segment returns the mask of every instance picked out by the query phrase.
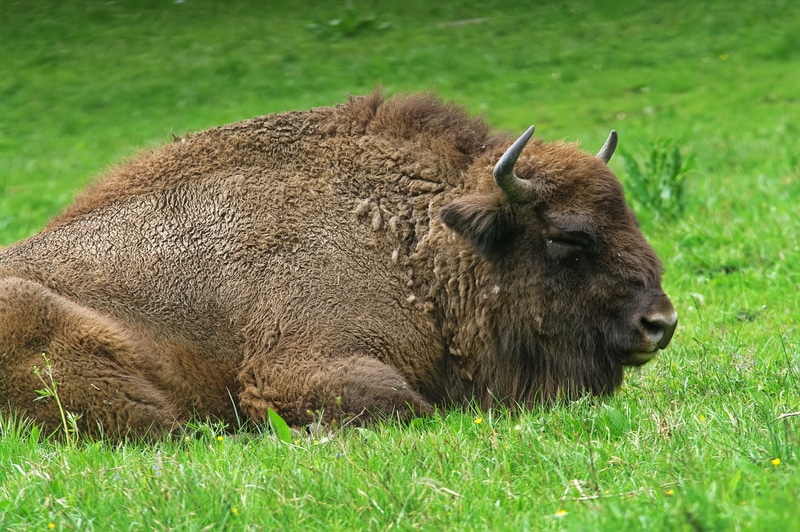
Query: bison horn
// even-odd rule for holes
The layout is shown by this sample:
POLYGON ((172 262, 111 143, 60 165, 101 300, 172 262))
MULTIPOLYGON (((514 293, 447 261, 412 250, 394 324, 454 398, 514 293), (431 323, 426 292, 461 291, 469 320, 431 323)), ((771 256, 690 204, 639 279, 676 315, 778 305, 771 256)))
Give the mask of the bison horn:
POLYGON ((514 172, 514 167, 523 149, 533 134, 535 127, 531 126, 527 131, 514 142, 502 156, 495 166, 493 174, 495 182, 510 200, 517 203, 525 203, 530 201, 533 197, 533 187, 530 181, 522 179, 516 176, 514 172))
POLYGON ((611 131, 606 141, 601 149, 596 156, 607 164, 611 158, 616 148, 618 140, 618 136, 616 130, 611 130, 611 131))

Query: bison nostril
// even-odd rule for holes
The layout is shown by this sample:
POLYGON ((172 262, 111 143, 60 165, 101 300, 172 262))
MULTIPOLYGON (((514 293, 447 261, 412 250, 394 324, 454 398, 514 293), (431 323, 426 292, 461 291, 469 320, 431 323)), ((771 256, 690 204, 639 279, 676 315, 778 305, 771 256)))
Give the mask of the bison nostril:
POLYGON ((658 349, 663 349, 668 345, 675 331, 678 319, 677 315, 674 311, 667 315, 658 313, 647 316, 641 318, 640 323, 641 329, 645 336, 653 342, 658 349))

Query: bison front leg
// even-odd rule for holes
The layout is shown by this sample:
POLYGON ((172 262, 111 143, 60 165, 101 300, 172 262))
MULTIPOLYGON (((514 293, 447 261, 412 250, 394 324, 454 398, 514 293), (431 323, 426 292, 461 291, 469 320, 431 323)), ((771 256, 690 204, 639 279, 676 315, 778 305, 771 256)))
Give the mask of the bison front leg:
POLYGON ((95 436, 157 435, 176 426, 176 411, 161 391, 135 371, 132 362, 138 355, 138 346, 132 336, 123 327, 106 317, 56 294, 39 284, 18 278, 0 279, 0 408, 24 414, 52 431, 58 430, 63 421, 56 400, 37 391, 53 385, 63 409, 76 416, 79 432, 95 436))
POLYGON ((403 377, 392 367, 370 356, 352 355, 339 358, 318 355, 285 357, 273 352, 266 360, 250 357, 239 376, 244 386, 241 396, 241 408, 254 421, 266 420, 267 409, 274 409, 292 426, 304 426, 321 418, 323 422, 364 424, 379 419, 389 418, 407 420, 416 416, 432 414, 433 408, 422 396, 411 388, 403 377))

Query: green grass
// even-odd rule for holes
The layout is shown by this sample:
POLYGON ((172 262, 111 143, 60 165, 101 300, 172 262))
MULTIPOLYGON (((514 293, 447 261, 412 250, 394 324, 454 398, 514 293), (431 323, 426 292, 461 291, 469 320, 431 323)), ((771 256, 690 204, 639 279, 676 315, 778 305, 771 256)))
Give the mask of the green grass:
MULTIPOLYGON (((445 412, 407 427, 389 425, 296 439, 288 445, 270 435, 218 434, 212 426, 189 429, 186 439, 150 444, 60 443, 21 421, 5 420, 0 431, 0 529, 62 529, 415 529, 535 530, 540 529, 799 530, 796 503, 800 487, 800 417, 781 417, 800 410, 800 149, 800 5, 789 1, 615 2, 604 0, 529 3, 492 0, 438 4, 419 0, 298 3, 194 0, 175 1, 59 2, 0 0, 0 245, 35 233, 104 167, 177 134, 276 111, 329 104, 382 83, 390 93, 432 88, 501 126, 518 132, 533 122, 543 138, 578 140, 590 151, 598 149, 611 127, 620 131, 620 151, 644 164, 654 147, 675 146, 694 163, 685 180, 681 213, 670 220, 639 210, 642 228, 666 264, 665 286, 682 318, 671 348, 629 378, 614 398, 508 415, 498 412, 445 412)), ((622 157, 611 165, 629 185, 622 157)))

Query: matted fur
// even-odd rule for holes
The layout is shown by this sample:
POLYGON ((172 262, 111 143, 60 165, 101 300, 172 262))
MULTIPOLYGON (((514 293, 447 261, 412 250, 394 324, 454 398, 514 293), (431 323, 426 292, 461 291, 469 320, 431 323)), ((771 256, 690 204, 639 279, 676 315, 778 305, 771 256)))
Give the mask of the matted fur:
POLYGON ((617 180, 603 162, 569 144, 531 140, 514 172, 533 183, 538 195, 526 204, 512 204, 493 182, 492 167, 513 139, 428 93, 386 98, 379 90, 337 106, 265 116, 197 133, 145 152, 109 171, 41 232, 0 252, 0 407, 19 410, 52 428, 61 421, 53 400, 35 401, 41 385, 33 371, 47 353, 65 408, 78 415, 82 431, 120 435, 172 428, 194 416, 233 423, 242 416, 260 422, 271 407, 293 425, 307 424, 321 414, 325 420, 428 414, 434 405, 461 404, 474 398, 487 407, 496 402, 517 406, 558 397, 609 393, 621 384, 624 364, 642 364, 657 347, 642 325, 654 315, 675 314, 660 287, 661 265, 637 228, 617 180), (563 233, 586 235, 592 242, 572 248, 563 233))

